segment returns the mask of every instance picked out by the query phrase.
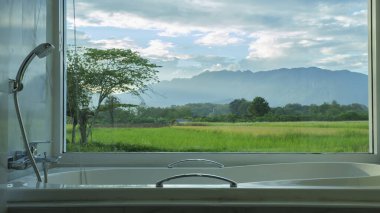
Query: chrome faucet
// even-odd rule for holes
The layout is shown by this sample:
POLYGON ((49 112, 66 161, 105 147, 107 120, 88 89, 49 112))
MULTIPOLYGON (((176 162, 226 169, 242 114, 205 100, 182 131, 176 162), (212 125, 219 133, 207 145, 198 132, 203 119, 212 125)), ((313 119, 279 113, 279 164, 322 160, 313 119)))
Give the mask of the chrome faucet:
POLYGON ((21 170, 25 169, 31 166, 31 164, 29 159, 27 156, 25 151, 15 151, 14 154, 8 157, 8 169, 12 169, 21 170))
POLYGON ((37 155, 34 159, 35 159, 36 163, 42 162, 43 171, 44 175, 44 183, 48 183, 48 170, 50 165, 52 164, 56 164, 58 163, 61 156, 55 157, 57 158, 47 157, 46 152, 44 152, 44 156, 42 157, 41 158, 41 154, 37 155))
MULTIPOLYGON (((49 142, 31 142, 29 145, 30 152, 33 154, 33 157, 36 163, 42 163, 42 166, 44 174, 44 183, 47 183, 48 179, 48 169, 50 165, 50 164, 54 164, 58 163, 61 156, 55 157, 56 158, 51 157, 47 157, 47 155, 45 151, 42 156, 42 154, 38 154, 37 149, 38 144, 41 143, 51 143, 49 142)), ((9 157, 8 162, 8 169, 23 170, 28 168, 33 165, 32 164, 31 160, 29 158, 26 151, 17 151, 12 154, 14 155, 9 157)))

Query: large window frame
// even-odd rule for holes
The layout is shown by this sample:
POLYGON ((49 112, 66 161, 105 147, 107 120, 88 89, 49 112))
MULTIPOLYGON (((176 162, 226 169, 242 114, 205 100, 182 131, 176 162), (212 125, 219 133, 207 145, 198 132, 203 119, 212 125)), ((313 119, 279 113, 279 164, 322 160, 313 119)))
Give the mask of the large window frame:
POLYGON ((59 59, 52 62, 55 69, 60 70, 60 75, 54 77, 54 81, 60 82, 53 87, 54 98, 53 109, 54 114, 53 123, 53 141, 55 142, 52 148, 53 154, 58 155, 62 154, 61 164, 89 166, 153 166, 162 167, 178 160, 200 158, 214 160, 222 163, 227 166, 279 163, 312 162, 346 162, 369 163, 380 163, 380 140, 379 135, 380 129, 379 125, 380 117, 380 77, 379 73, 380 65, 380 33, 376 33, 380 26, 380 3, 375 0, 368 0, 368 16, 369 18, 368 47, 369 71, 368 69, 369 83, 369 132, 369 153, 209 153, 205 152, 195 153, 177 153, 155 152, 123 153, 73 153, 65 152, 65 143, 66 139, 65 130, 66 95, 65 82, 65 43, 65 1, 61 0, 55 9, 60 11, 53 14, 53 19, 56 23, 53 35, 60 46, 59 59))

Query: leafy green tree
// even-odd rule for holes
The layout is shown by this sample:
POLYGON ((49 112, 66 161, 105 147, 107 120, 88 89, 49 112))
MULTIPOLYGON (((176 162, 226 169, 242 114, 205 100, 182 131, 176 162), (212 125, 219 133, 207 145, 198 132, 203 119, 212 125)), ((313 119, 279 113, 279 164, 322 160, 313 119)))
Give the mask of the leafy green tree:
POLYGON ((111 125, 113 128, 115 124, 114 115, 115 109, 119 107, 121 103, 120 102, 118 98, 114 96, 110 95, 105 101, 105 105, 108 112, 109 112, 111 125))
POLYGON ((244 99, 236 99, 229 103, 229 108, 232 114, 240 117, 242 116, 246 116, 248 112, 248 109, 250 104, 247 100, 243 98, 244 99))
POLYGON ((103 105, 100 107, 99 111, 107 111, 109 114, 109 121, 112 127, 114 127, 115 121, 115 113, 116 109, 121 108, 133 107, 137 107, 137 105, 131 104, 125 104, 121 103, 119 99, 116 97, 112 95, 109 95, 105 100, 103 105))
MULTIPOLYGON (((158 66, 146 59, 141 57, 138 53, 128 49, 106 49, 106 50, 90 48, 81 48, 79 53, 70 53, 76 57, 68 57, 68 65, 73 66, 67 71, 78 72, 80 69, 81 76, 75 75, 79 78, 72 82, 68 82, 68 84, 81 84, 81 86, 72 85, 74 94, 77 93, 85 93, 89 97, 97 96, 97 101, 93 101, 92 113, 88 113, 89 107, 84 107, 84 113, 80 116, 82 123, 85 127, 80 128, 81 132, 81 143, 87 143, 87 139, 91 130, 92 125, 101 109, 103 101, 113 93, 118 92, 127 92, 134 95, 139 95, 148 89, 148 85, 153 83, 158 82, 157 73, 158 66), (85 135, 82 131, 86 131, 85 135)), ((68 99, 69 104, 80 111, 81 106, 76 102, 69 98, 68 99)))
POLYGON ((82 123, 83 116, 88 118, 88 115, 84 116, 83 114, 86 114, 90 111, 88 110, 91 99, 91 95, 90 91, 86 88, 85 82, 87 71, 80 65, 82 64, 78 62, 81 60, 81 56, 77 54, 73 51, 68 51, 67 57, 68 61, 67 66, 67 94, 66 111, 66 115, 71 118, 72 126, 72 133, 71 142, 75 144, 76 142, 76 129, 78 124, 82 123))
POLYGON ((244 100, 240 105, 239 108, 239 112, 240 116, 244 118, 245 117, 249 117, 249 107, 251 103, 248 101, 244 100))
POLYGON ((263 116, 269 112, 270 110, 269 104, 268 103, 264 98, 260 97, 255 97, 252 102, 248 109, 250 113, 254 116, 259 117, 263 116))

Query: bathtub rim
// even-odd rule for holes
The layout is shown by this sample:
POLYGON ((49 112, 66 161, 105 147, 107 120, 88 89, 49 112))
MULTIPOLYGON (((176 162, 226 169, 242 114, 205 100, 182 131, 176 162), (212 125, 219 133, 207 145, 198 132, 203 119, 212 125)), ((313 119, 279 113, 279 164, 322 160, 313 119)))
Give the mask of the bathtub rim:
POLYGON ((269 188, 251 189, 242 188, 230 189, 216 189, 206 189, 169 188, 155 189, 135 189, 122 188, 120 189, 94 189, 92 188, 84 189, 14 189, 8 190, 8 203, 9 207, 20 207, 24 206, 43 207, 67 207, 96 206, 175 206, 181 205, 186 206, 269 206, 330 207, 340 207, 367 208, 371 207, 380 208, 380 197, 375 195, 380 194, 380 188, 348 188, 344 189, 340 188, 309 188, 279 188, 273 189, 269 188), (180 198, 178 194, 186 195, 180 198), (201 199, 198 194, 202 194, 201 199))
MULTIPOLYGON (((355 176, 339 176, 325 177, 297 178, 269 180, 262 180, 249 182, 245 181, 237 181, 238 185, 251 184, 258 184, 258 186, 268 183, 279 183, 281 182, 289 184, 283 187, 288 187, 293 188, 293 185, 297 187, 303 187, 295 184, 295 183, 306 181, 335 180, 352 180, 360 178, 372 178, 379 177, 379 186, 380 188, 380 165, 378 164, 357 163, 343 162, 304 162, 302 163, 284 163, 266 164, 242 166, 234 166, 221 168, 187 167, 180 168, 154 167, 78 167, 56 167, 49 170, 51 175, 69 174, 77 175, 79 179, 83 178, 87 175, 86 172, 99 172, 103 173, 112 170, 126 170, 124 171, 133 170, 164 170, 166 171, 177 170, 179 174, 196 173, 211 174, 215 175, 210 169, 215 171, 227 169, 241 168, 250 167, 246 169, 264 168, 269 166, 273 169, 284 166, 299 166, 301 170, 306 167, 316 165, 320 168, 323 168, 327 164, 341 168, 342 165, 347 166, 352 166, 355 170, 357 169, 363 171, 364 173, 368 171, 369 167, 379 167, 377 168, 373 168, 379 170, 372 173, 353 175, 355 176)), ((143 188, 143 186, 154 185, 154 182, 143 184, 122 184, 118 183, 112 184, 87 184, 80 183, 76 184, 54 183, 42 184, 44 183, 37 183, 32 173, 21 177, 18 177, 8 181, 8 185, 16 182, 27 183, 28 187, 25 188, 32 188, 41 189, 51 186, 63 188, 83 188, 75 186, 87 186, 84 188, 100 188, 96 186, 107 186, 111 188, 134 188, 128 186, 140 186, 137 188, 143 188), (125 185, 126 187, 121 187, 125 185)), ((327 188, 334 188, 334 185, 328 185, 327 188)), ((305 185, 308 187, 314 187, 311 185, 305 185)), ((342 188, 342 186, 338 186, 335 188, 342 188)), ((202 184, 194 184, 194 186, 200 185, 202 184)), ((160 181, 158 177, 156 181, 160 181)), ((216 175, 220 175, 217 172, 216 175)), ((221 184, 215 184, 216 186, 221 184)))
POLYGON ((202 153, 189 153, 175 152, 171 153, 161 152, 122 153, 118 152, 114 153, 105 152, 101 153, 95 153, 91 152, 87 153, 81 152, 66 152, 68 153, 63 153, 60 162, 61 165, 101 166, 116 166, 139 167, 164 167, 174 162, 186 159, 206 159, 215 161, 223 164, 227 167, 236 166, 241 166, 261 164, 290 163, 315 162, 337 162, 364 163, 375 164, 380 162, 380 155, 373 153, 240 153, 210 153, 206 152, 202 153))

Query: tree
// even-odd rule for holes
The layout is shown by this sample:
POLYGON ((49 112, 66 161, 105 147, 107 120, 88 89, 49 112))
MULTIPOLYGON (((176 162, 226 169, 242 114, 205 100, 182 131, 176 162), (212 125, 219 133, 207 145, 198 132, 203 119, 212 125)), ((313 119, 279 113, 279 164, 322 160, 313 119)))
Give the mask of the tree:
MULTIPOLYGON (((91 48, 81 48, 78 54, 73 51, 68 53, 76 57, 68 57, 70 69, 68 67, 68 72, 73 72, 76 77, 72 82, 68 81, 68 84, 74 84, 68 87, 76 88, 73 92, 80 94, 84 94, 92 100, 93 97, 97 97, 97 101, 92 101, 92 113, 88 113, 89 107, 84 107, 74 98, 68 98, 67 100, 73 109, 78 109, 79 113, 84 109, 80 117, 83 122, 79 125, 84 125, 85 127, 80 128, 81 132, 81 143, 87 143, 87 139, 94 121, 99 113, 103 101, 113 93, 118 92, 127 92, 134 95, 139 95, 148 89, 148 85, 153 83, 158 82, 157 75, 159 66, 140 56, 138 53, 128 49, 108 49, 104 50, 91 48), (80 72, 80 77, 76 74, 80 72), (84 135, 82 131, 87 131, 84 135), (79 83, 81 86, 74 85, 79 83)), ((77 96, 78 101, 78 95, 72 93, 72 96, 77 96)))
POLYGON ((109 113, 111 126, 114 127, 115 119, 114 120, 115 109, 123 107, 123 108, 130 107, 135 107, 138 105, 129 104, 125 104, 121 103, 119 99, 116 97, 112 95, 109 95, 106 99, 104 104, 100 109, 99 111, 108 111, 109 113))
POLYGON ((250 104, 247 100, 243 99, 236 99, 229 103, 229 108, 232 114, 233 114, 237 116, 246 116, 248 112, 249 104, 250 104))
POLYGON ((111 126, 114 127, 114 122, 115 124, 114 117, 114 113, 115 109, 119 107, 121 103, 120 102, 118 98, 114 96, 111 95, 106 99, 105 104, 107 110, 108 110, 110 117, 111 126))
POLYGON ((260 117, 266 114, 270 111, 270 108, 268 103, 264 98, 260 97, 255 97, 252 102, 248 109, 250 113, 254 116, 260 117))
POLYGON ((88 115, 84 116, 83 114, 86 114, 90 111, 88 110, 91 99, 91 95, 90 91, 86 87, 85 83, 86 75, 86 70, 81 66, 80 59, 80 55, 76 54, 76 52, 72 51, 68 51, 67 58, 68 58, 67 69, 67 90, 66 115, 71 118, 72 126, 72 133, 71 142, 75 144, 76 142, 76 128, 78 124, 80 124, 83 119, 80 118, 88 117, 88 115))

